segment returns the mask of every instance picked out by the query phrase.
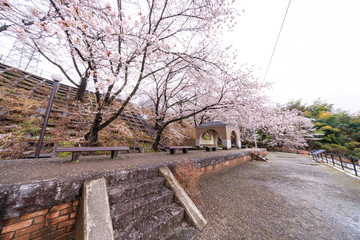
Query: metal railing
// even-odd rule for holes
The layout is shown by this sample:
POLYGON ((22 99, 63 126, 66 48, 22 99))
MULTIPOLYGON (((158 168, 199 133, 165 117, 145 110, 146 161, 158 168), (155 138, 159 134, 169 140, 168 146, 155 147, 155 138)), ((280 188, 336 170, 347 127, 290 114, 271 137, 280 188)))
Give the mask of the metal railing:
POLYGON ((347 158, 341 155, 337 155, 330 153, 325 152, 327 151, 316 151, 312 152, 308 151, 309 155, 311 155, 314 160, 319 162, 320 161, 328 163, 326 164, 331 164, 335 167, 338 167, 347 172, 355 172, 353 173, 358 177, 360 172, 359 159, 354 159, 353 157, 347 158))

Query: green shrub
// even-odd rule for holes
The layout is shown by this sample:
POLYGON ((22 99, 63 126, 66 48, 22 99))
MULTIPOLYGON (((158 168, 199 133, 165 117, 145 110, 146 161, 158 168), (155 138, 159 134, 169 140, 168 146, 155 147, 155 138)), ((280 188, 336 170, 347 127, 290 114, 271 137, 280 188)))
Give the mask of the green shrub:
POLYGON ((146 153, 150 153, 155 152, 153 148, 150 146, 145 148, 144 149, 145 154, 146 153))
POLYGON ((35 126, 39 124, 39 119, 35 118, 32 118, 28 120, 23 121, 18 124, 23 128, 23 133, 30 133, 32 137, 33 136, 38 136, 40 133, 41 128, 37 126, 35 126))
POLYGON ((58 154, 57 152, 57 157, 67 157, 71 155, 71 153, 69 152, 59 152, 58 154))
POLYGON ((72 147, 73 145, 74 144, 70 141, 61 141, 60 143, 60 147, 72 147))
POLYGON ((331 152, 335 154, 343 154, 343 155, 347 152, 347 148, 343 146, 336 144, 324 144, 323 147, 323 149, 329 152, 331 152))
MULTIPOLYGON (((60 143, 60 147, 72 147, 73 145, 74 144, 70 141, 61 141, 60 143)), ((57 157, 66 157, 71 156, 71 152, 59 152, 61 153, 57 153, 57 157)))

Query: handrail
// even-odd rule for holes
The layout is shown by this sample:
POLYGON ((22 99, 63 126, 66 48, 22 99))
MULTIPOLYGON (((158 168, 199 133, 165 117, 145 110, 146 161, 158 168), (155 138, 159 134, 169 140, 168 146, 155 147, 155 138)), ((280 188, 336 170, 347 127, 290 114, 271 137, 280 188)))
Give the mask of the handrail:
POLYGON ((327 164, 329 164, 330 159, 332 164, 335 168, 337 164, 339 166, 340 166, 343 171, 347 171, 344 169, 348 169, 354 171, 355 175, 358 176, 358 171, 360 171, 360 162, 359 164, 360 159, 354 159, 353 157, 347 158, 339 154, 335 155, 331 153, 329 153, 324 150, 319 150, 315 151, 308 151, 309 155, 311 155, 314 161, 326 161, 327 164))

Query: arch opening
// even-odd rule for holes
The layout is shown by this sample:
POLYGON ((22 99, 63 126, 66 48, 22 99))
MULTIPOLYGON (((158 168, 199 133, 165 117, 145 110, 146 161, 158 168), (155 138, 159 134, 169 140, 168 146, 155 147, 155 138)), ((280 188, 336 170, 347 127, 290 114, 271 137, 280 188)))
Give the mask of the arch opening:
POLYGON ((231 148, 238 148, 238 137, 236 132, 234 131, 232 131, 231 134, 231 148))
POLYGON ((222 138, 221 134, 217 131, 213 129, 207 129, 203 131, 200 136, 200 143, 199 145, 204 147, 205 146, 221 146, 222 142, 222 138))

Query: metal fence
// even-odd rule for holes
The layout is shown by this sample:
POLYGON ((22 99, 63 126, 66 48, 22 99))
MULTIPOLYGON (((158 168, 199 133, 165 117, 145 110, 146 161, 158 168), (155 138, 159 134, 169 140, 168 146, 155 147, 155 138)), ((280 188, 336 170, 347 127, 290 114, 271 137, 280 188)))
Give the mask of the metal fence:
POLYGON ((328 153, 324 150, 317 150, 319 151, 309 152, 309 153, 315 161, 320 161, 325 162, 329 164, 331 164, 335 167, 339 167, 340 168, 344 171, 350 172, 354 172, 356 176, 359 176, 360 171, 359 160, 360 159, 354 159, 353 157, 349 158, 339 155, 335 155, 331 153, 328 153))

